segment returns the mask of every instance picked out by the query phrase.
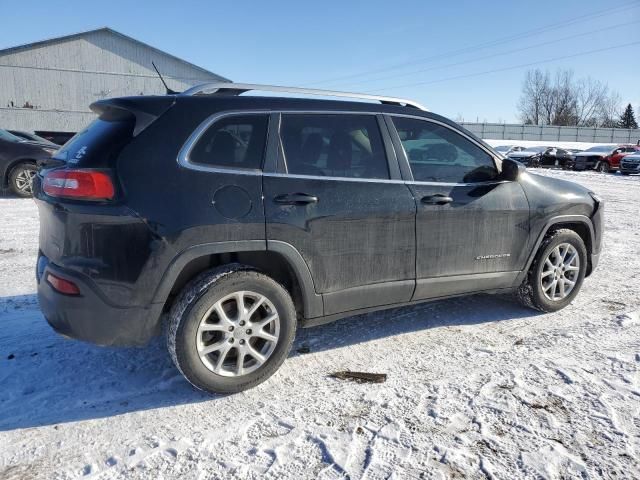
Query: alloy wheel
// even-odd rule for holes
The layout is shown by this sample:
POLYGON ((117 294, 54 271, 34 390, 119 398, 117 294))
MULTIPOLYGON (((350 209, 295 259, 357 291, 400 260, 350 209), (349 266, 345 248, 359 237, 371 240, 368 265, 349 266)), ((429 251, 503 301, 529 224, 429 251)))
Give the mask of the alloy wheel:
POLYGON ((237 291, 218 300, 203 316, 197 329, 197 350, 201 361, 211 371, 221 376, 236 377, 248 374, 263 366, 275 349, 278 342, 280 331, 280 318, 272 302, 263 295, 248 291, 237 291))
POLYGON ((25 194, 32 194, 33 179, 36 174, 35 170, 23 168, 16 174, 14 178, 14 182, 16 189, 25 194))
POLYGON ((540 276, 540 280, 543 292, 546 298, 553 301, 559 301, 565 299, 573 290, 577 282, 580 271, 580 259, 576 248, 569 243, 563 243, 558 245, 550 252, 545 260, 540 276))

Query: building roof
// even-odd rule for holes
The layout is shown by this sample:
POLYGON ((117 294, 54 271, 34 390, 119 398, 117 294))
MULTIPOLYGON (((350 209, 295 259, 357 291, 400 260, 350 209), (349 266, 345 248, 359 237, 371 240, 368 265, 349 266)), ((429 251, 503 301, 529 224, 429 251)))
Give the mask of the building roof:
POLYGON ((108 27, 102 27, 97 29, 89 30, 68 35, 56 37, 21 45, 0 49, 0 56, 11 53, 15 53, 21 51, 67 41, 85 36, 89 34, 100 32, 107 33, 124 39, 142 46, 160 54, 170 57, 204 73, 218 77, 223 81, 230 82, 230 80, 176 56, 168 53, 159 49, 134 38, 116 31, 108 27))

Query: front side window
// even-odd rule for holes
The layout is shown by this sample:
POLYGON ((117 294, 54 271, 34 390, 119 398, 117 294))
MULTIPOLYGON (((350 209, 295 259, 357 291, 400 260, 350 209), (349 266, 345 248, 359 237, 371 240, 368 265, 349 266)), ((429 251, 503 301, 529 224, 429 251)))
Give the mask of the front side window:
POLYGON ((375 179, 389 179, 389 171, 384 146, 376 117, 372 115, 340 114, 283 114, 280 132, 288 174, 375 179))
POLYGON ((250 169, 261 169, 266 143, 268 119, 268 115, 233 115, 221 119, 210 126, 198 140, 189 154, 189 162, 214 167, 250 169))
POLYGON ((494 180, 498 174, 493 158, 485 151, 475 144, 451 129, 435 123, 412 118, 394 117, 393 121, 405 151, 416 181, 456 183, 470 183, 494 180))

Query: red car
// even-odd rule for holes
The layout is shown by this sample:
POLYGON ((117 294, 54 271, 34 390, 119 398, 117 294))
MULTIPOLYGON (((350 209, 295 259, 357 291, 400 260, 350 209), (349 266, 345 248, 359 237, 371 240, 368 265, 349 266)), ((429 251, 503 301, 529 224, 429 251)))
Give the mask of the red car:
POLYGON ((620 166, 620 160, 625 156, 640 151, 640 146, 636 145, 598 145, 576 154, 574 164, 574 170, 581 170, 594 169, 604 173, 614 170, 618 170, 620 166))

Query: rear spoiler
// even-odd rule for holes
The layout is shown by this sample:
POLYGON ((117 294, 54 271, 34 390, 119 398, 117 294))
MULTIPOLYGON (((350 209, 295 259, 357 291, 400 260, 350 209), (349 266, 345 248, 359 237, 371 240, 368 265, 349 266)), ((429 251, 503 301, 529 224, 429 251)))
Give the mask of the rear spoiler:
POLYGON ((95 102, 90 105, 90 109, 100 116, 105 116, 111 118, 117 118, 123 115, 131 115, 135 117, 135 124, 133 132, 134 137, 138 135, 175 104, 176 99, 172 96, 150 96, 146 97, 125 97, 101 100, 95 102))

